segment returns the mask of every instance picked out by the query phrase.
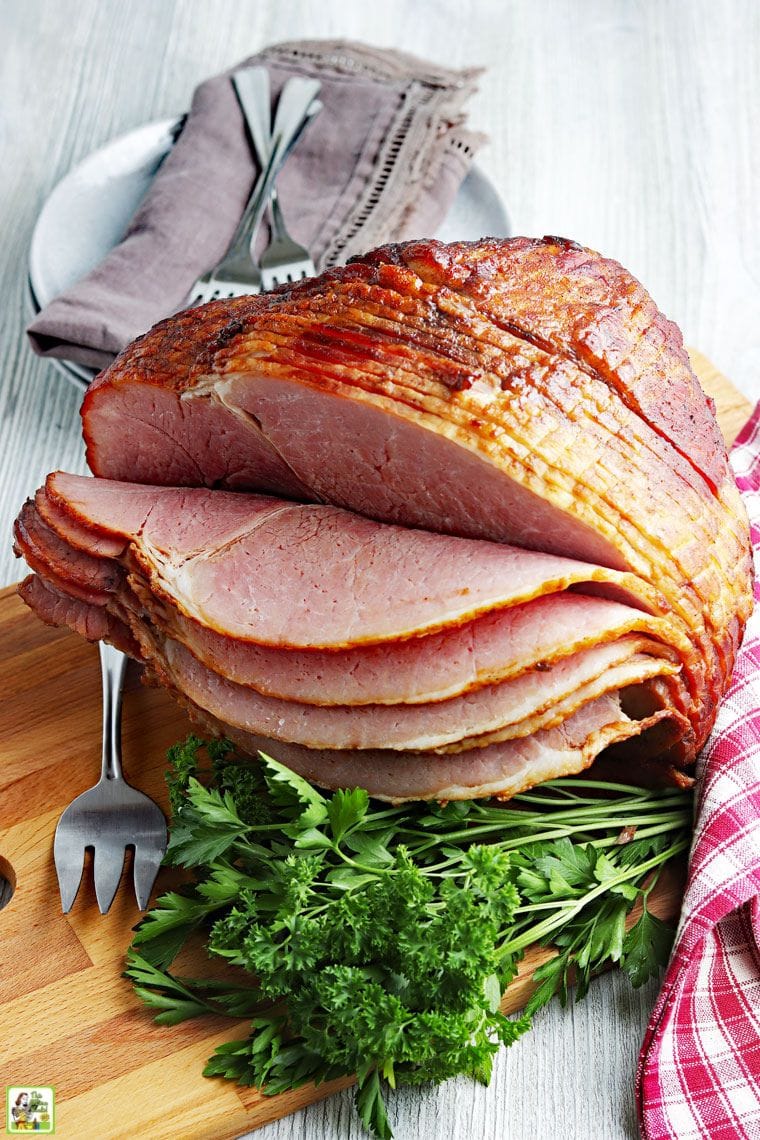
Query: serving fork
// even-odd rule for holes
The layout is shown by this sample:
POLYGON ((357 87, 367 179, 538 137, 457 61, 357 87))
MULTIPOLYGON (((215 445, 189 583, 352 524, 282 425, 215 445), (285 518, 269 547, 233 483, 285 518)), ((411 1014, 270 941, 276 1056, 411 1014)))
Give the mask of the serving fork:
POLYGON ((100 912, 105 915, 112 903, 122 874, 126 847, 134 847, 133 880, 139 910, 146 908, 167 844, 167 826, 163 813, 154 801, 128 784, 123 776, 121 760, 121 722, 122 688, 128 657, 102 640, 99 644, 103 698, 102 722, 103 728, 101 776, 97 784, 78 796, 65 810, 59 820, 54 837, 54 858, 64 914, 71 910, 82 880, 85 852, 92 849, 95 892, 100 912))
MULTIPOLYGON (((262 291, 267 292, 279 285, 316 275, 315 265, 308 249, 294 241, 287 231, 280 205, 276 187, 273 182, 269 202, 273 237, 259 260, 262 291)), ((242 108, 260 164, 265 165, 269 159, 273 138, 278 134, 280 105, 278 105, 273 129, 271 129, 269 72, 265 67, 243 68, 233 74, 232 81, 242 108)))
POLYGON ((262 273, 251 256, 251 245, 269 201, 279 170, 308 124, 323 107, 315 97, 320 87, 319 81, 294 76, 285 85, 280 96, 275 124, 266 162, 255 185, 227 252, 221 262, 194 283, 183 306, 188 309, 215 299, 231 298, 259 292, 262 287, 262 273))

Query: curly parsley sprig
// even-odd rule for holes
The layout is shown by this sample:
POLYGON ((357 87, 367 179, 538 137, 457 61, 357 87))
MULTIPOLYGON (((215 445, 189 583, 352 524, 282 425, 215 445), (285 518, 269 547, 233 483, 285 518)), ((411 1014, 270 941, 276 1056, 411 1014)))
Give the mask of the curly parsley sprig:
POLYGON ((691 795, 677 790, 648 791, 622 784, 581 779, 558 779, 514 798, 505 806, 481 801, 393 806, 374 803, 361 788, 325 795, 271 757, 254 764, 237 755, 229 743, 191 737, 170 750, 168 780, 173 817, 167 863, 193 870, 193 882, 163 896, 137 928, 125 972, 160 1023, 170 1025, 211 1011, 247 1020, 248 1035, 218 1047, 203 1072, 275 1092, 356 1072, 358 1113, 367 1129, 382 1139, 391 1137, 382 1087, 442 1080, 464 1072, 487 1084, 496 1051, 528 1030, 532 1014, 558 993, 564 1003, 572 979, 581 998, 594 971, 617 962, 637 986, 657 972, 669 953, 673 932, 647 909, 647 899, 663 866, 689 846, 691 795), (499 1002, 527 946, 538 941, 558 950, 534 975, 537 986, 523 1017, 507 1018, 499 1002), (219 980, 179 977, 169 969, 189 936, 202 931, 209 954, 247 972, 219 980), (643 903, 642 915, 627 929, 626 919, 637 900, 643 903))

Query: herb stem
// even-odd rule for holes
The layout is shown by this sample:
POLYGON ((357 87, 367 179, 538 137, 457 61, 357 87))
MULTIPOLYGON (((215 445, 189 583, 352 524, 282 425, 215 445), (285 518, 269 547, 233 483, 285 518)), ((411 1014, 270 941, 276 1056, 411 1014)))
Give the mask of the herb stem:
MULTIPOLYGON (((598 803, 584 808, 545 813, 512 812, 512 819, 505 818, 490 822, 486 822, 433 836, 419 828, 404 828, 399 831, 402 836, 424 840, 414 846, 418 854, 444 843, 471 842, 476 838, 513 829, 519 830, 521 834, 512 840, 503 840, 498 846, 511 842, 519 846, 528 841, 538 841, 556 836, 547 832, 541 832, 540 828, 557 824, 567 820, 566 834, 575 834, 584 830, 632 826, 663 820, 663 813, 653 813, 651 803, 642 804, 638 811, 632 810, 631 805, 598 803)), ((666 819, 672 819, 672 826, 680 826, 683 821, 688 824, 691 818, 691 809, 684 805, 678 809, 674 808, 666 819)))
MULTIPOLYGON (((522 934, 503 943, 499 949, 499 957, 520 952, 535 941, 542 941, 557 928, 570 920, 598 896, 609 891, 617 885, 644 875, 648 871, 683 851, 689 846, 690 840, 685 838, 676 842, 667 849, 644 862, 627 869, 615 877, 602 882, 576 901, 558 900, 555 908, 560 912, 536 925, 532 925, 522 934)), ((529 907, 517 908, 516 915, 524 914, 535 908, 543 909, 545 904, 533 904, 529 907)))

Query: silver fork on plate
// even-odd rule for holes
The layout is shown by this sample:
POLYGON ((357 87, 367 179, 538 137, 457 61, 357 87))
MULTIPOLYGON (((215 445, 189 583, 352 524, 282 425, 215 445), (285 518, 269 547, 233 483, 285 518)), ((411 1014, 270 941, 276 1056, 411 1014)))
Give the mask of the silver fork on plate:
POLYGON ((64 811, 57 825, 54 842, 54 858, 58 879, 63 912, 68 913, 73 905, 82 879, 85 851, 92 848, 95 891, 100 913, 105 914, 112 904, 122 873, 126 847, 134 846, 133 879, 138 906, 142 911, 146 908, 167 844, 167 826, 163 813, 154 801, 128 784, 123 777, 121 762, 121 721, 122 685, 128 659, 123 653, 104 642, 99 642, 103 698, 103 732, 101 777, 97 784, 78 796, 64 811))
MULTIPOLYGON (((272 222, 272 239, 259 260, 262 291, 267 292, 279 285, 315 275, 316 271, 312 257, 307 249, 293 240, 287 231, 275 186, 273 182, 270 194, 270 215, 272 222)), ((278 105, 273 129, 270 125, 270 91, 268 70, 262 67, 240 69, 233 74, 232 80, 246 119, 259 162, 264 165, 269 157, 273 139, 278 131, 282 99, 278 105)))
POLYGON ((222 261, 195 282, 184 304, 185 309, 219 298, 230 298, 259 292, 262 287, 262 275, 257 264, 252 259, 250 249, 267 205, 279 170, 310 121, 322 109, 315 97, 320 85, 318 81, 294 76, 285 84, 278 105, 278 118, 273 133, 268 157, 241 218, 229 248, 222 261))

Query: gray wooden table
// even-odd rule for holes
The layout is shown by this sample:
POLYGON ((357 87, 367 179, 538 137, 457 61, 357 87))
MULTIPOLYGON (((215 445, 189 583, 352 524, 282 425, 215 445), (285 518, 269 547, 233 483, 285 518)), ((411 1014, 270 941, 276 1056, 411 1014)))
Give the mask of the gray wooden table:
MULTIPOLYGON (((760 397, 760 7, 752 0, 470 0, 388 0, 374 5, 337 0, 0 0, 0 533, 7 535, 18 506, 51 469, 84 470, 78 415, 80 395, 53 367, 33 356, 24 339, 28 243, 37 213, 56 181, 79 159, 117 133, 185 108, 197 82, 272 41, 303 36, 348 36, 403 48, 454 65, 481 64, 488 68, 471 111, 473 123, 492 137, 479 161, 504 196, 518 233, 567 235, 618 259, 644 281, 662 308, 680 323, 688 343, 700 347, 752 399, 760 397)), ((490 1089, 460 1079, 436 1089, 398 1093, 390 1113, 398 1137, 479 1137, 509 1140, 622 1140, 636 1136, 632 1085, 638 1047, 657 987, 635 991, 616 975, 596 980, 584 1004, 565 1010, 556 1005, 538 1015, 533 1032, 499 1057, 490 1089)), ((262 1140, 361 1136, 345 1093, 258 1132, 262 1140)), ((0 542, 0 585, 16 580, 20 570, 6 541, 0 542)))

